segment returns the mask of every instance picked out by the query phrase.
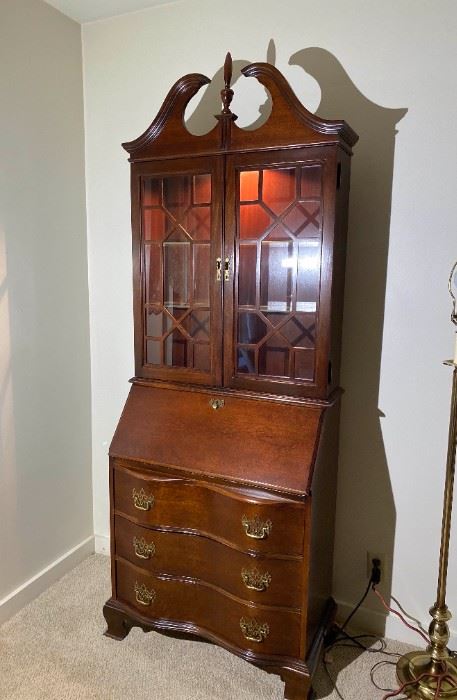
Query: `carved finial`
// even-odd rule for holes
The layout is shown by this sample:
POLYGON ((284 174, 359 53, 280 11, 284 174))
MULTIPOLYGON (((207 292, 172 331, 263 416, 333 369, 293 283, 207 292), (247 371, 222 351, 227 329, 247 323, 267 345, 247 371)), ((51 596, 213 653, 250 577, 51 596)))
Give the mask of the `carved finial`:
POLYGON ((224 77, 225 87, 230 89, 230 85, 232 77, 232 58, 230 52, 228 52, 225 59, 224 66, 224 77))
POLYGON ((223 106, 222 114, 231 114, 230 105, 233 98, 234 92, 230 87, 232 76, 232 58, 230 52, 228 52, 225 59, 224 66, 224 80, 225 86, 223 90, 221 91, 221 95, 223 106))

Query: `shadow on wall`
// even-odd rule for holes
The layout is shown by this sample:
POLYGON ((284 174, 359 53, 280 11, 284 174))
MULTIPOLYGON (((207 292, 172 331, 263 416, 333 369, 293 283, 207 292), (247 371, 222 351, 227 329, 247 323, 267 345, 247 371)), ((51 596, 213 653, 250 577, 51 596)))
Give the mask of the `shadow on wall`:
MULTIPOLYGON (((202 97, 198 93, 188 105, 187 112, 192 112, 186 120, 186 127, 192 134, 201 135, 209 132, 216 124, 215 116, 221 112, 221 89, 224 84, 224 70, 222 66, 213 76, 202 97), (198 103, 194 111, 192 109, 194 100, 198 103)), ((271 111, 271 99, 268 93, 263 87, 258 84, 255 86, 265 94, 265 102, 259 106, 259 115, 253 123, 243 128, 253 130, 260 127, 269 118, 271 111)), ((239 59, 233 61, 233 77, 231 83, 232 88, 241 77, 241 69, 253 61, 239 59)), ((267 51, 267 62, 275 66, 276 54, 274 41, 270 40, 267 51)))
MULTIPOLYGON (((345 392, 342 405, 337 525, 335 560, 334 595, 343 604, 341 614, 345 613, 344 604, 351 608, 366 587, 367 551, 384 555, 387 566, 382 585, 385 594, 390 595, 396 516, 380 421, 383 415, 378 406, 382 344, 396 126, 408 110, 384 108, 367 99, 357 88, 336 58, 324 49, 313 47, 300 50, 291 56, 289 64, 299 66, 317 81, 321 90, 321 103, 316 111, 319 116, 329 119, 345 119, 361 137, 355 147, 352 167, 343 337, 342 382, 345 392)), ((220 90, 223 84, 223 68, 215 73, 203 97, 185 123, 192 133, 204 134, 214 126, 215 120, 207 115, 220 113, 220 90)), ((382 634, 385 628, 385 616, 374 599, 368 599, 365 606, 377 612, 373 631, 382 634)), ((271 100, 268 94, 267 99, 259 108, 259 116, 247 129, 258 128, 268 117, 271 111, 271 100)), ((249 61, 235 60, 232 86, 239 78, 241 69, 249 61)), ((275 44, 270 40, 266 61, 275 64, 275 44)), ((359 623, 369 624, 368 618, 359 623)))
MULTIPOLYGON (((384 593, 390 594, 396 515, 381 427, 382 412, 378 406, 392 190, 396 126, 408 109, 388 109, 373 103, 358 90, 336 58, 324 49, 313 47, 297 51, 288 62, 301 67, 318 82, 321 89, 321 102, 316 113, 327 118, 345 118, 361 137, 355 148, 352 166, 343 334, 342 384, 346 391, 342 404, 336 548, 335 553, 335 595, 340 600, 353 605, 358 591, 362 592, 366 575, 366 556, 368 551, 386 555, 387 571, 383 583, 384 593)), ((380 612, 379 604, 369 598, 366 605, 380 612)), ((379 615, 378 633, 384 633, 383 614, 379 615)))
MULTIPOLYGON (((214 128, 217 122, 215 116, 221 112, 221 90, 224 84, 224 69, 222 66, 212 77, 210 83, 204 92, 202 97, 199 93, 190 101, 185 114, 190 113, 188 118, 185 119, 187 129, 194 135, 202 135, 207 133, 214 128), (192 113, 193 102, 198 102, 198 104, 192 113)), ((245 60, 233 60, 233 75, 231 83, 232 88, 241 76, 241 69, 252 61, 245 60)))

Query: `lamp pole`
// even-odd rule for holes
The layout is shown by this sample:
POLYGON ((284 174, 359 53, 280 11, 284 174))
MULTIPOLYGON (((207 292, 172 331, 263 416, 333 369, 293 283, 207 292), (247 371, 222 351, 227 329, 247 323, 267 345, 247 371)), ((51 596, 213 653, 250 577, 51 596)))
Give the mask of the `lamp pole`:
POLYGON ((397 676, 403 688, 403 692, 410 698, 428 700, 457 699, 457 662, 449 656, 448 645, 450 635, 448 623, 452 616, 446 604, 446 591, 454 484, 457 438, 457 266, 457 261, 451 271, 448 288, 453 300, 452 321, 456 326, 456 339, 454 359, 443 363, 453 367, 453 375, 446 470, 438 581, 436 602, 430 610, 432 618, 429 628, 430 643, 425 651, 411 652, 401 657, 397 665, 397 676))

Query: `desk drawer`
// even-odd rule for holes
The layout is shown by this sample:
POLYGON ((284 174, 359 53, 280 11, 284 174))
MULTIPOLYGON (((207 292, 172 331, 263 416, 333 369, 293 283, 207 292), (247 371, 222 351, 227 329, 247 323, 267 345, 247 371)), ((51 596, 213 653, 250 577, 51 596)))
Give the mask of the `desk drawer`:
POLYGON ((173 529, 207 536, 223 543, 228 543, 243 550, 274 555, 282 554, 302 556, 303 552, 304 524, 304 504, 261 491, 218 486, 213 484, 147 471, 140 472, 120 467, 115 464, 113 481, 115 513, 128 517, 138 524, 163 529, 173 529))
POLYGON ((262 555, 250 555, 206 537, 189 534, 154 530, 139 526, 118 515, 115 520, 115 554, 152 573, 159 573, 177 576, 184 576, 209 583, 242 599, 266 605, 275 605, 292 608, 300 608, 302 600, 303 572, 303 559, 273 558, 262 555))
POLYGON ((206 631, 240 648, 263 654, 279 654, 283 656, 298 656, 300 647, 300 629, 301 617, 299 613, 280 609, 243 603, 207 585, 183 580, 153 576, 127 563, 117 561, 117 598, 127 604, 146 617, 163 621, 167 620, 188 624, 194 632, 206 631))

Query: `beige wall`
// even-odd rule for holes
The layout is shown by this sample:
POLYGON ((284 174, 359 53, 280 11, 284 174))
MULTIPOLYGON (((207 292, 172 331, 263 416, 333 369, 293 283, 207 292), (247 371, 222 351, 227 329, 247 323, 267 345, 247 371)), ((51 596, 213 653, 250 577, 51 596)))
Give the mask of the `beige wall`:
MULTIPOLYGON (((72 559, 87 552, 92 534, 90 423, 90 379, 85 205, 81 40, 80 26, 39 0, 1 0, 0 11, 0 311, 0 618, 14 610, 14 593, 71 551, 72 559)), ((48 583, 53 574, 47 571, 45 578, 48 583)))
MULTIPOLYGON (((366 586, 366 551, 385 553, 389 569, 384 591, 392 590, 412 613, 425 618, 435 593, 450 384, 450 371, 441 365, 453 349, 446 284, 448 272, 457 255, 455 225, 457 217, 457 155, 453 128, 457 105, 454 88, 456 3, 452 0, 435 2, 336 0, 240 1, 188 0, 83 26, 93 397, 93 462, 95 530, 102 540, 108 534, 107 449, 133 374, 129 189, 129 166, 119 143, 136 138, 152 120, 173 81, 187 72, 202 72, 212 77, 220 68, 228 49, 237 61, 265 60, 270 38, 276 42, 276 62, 307 106, 328 118, 346 118, 362 136, 354 154, 347 274, 343 368, 344 401, 343 408, 334 594, 343 605, 353 605, 366 586)), ((266 95, 253 82, 244 78, 237 83, 233 107, 244 125, 255 119, 266 95)), ((449 606, 457 612, 457 558, 450 563, 449 606)), ((380 621, 378 602, 370 598, 362 615, 368 623, 380 621)), ((387 633, 398 638, 409 638, 402 628, 389 619, 387 633)))

